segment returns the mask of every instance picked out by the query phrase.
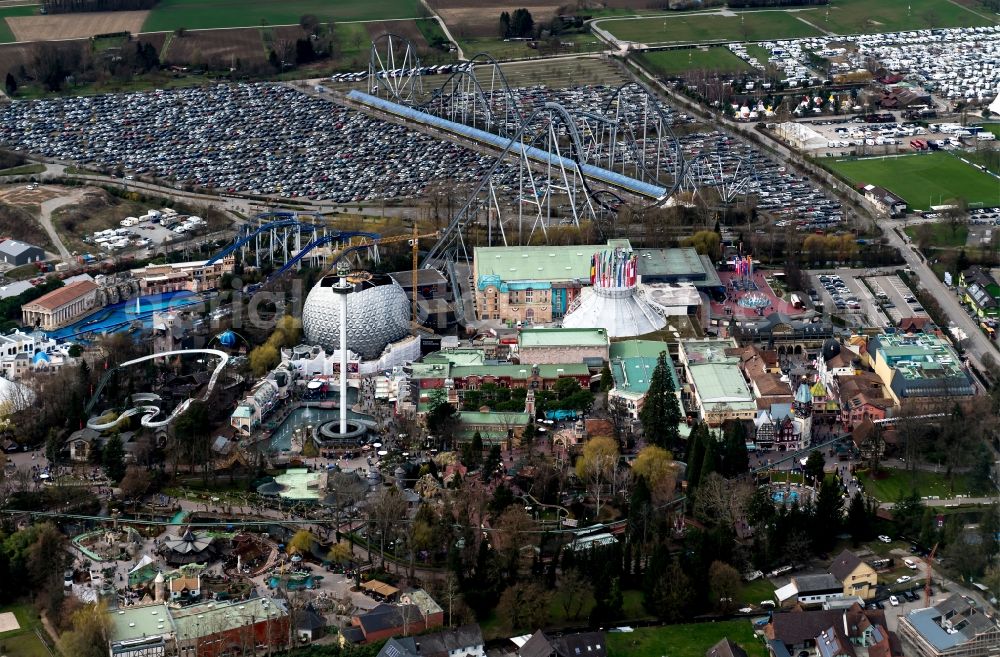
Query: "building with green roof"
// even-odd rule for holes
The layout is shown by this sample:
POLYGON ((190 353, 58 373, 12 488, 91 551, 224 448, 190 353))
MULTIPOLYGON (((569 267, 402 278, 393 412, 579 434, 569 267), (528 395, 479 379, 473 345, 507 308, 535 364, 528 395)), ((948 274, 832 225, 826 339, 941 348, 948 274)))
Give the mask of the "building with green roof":
POLYGON ((757 412, 756 400, 748 386, 739 367, 739 356, 726 354, 726 349, 734 349, 738 346, 734 338, 722 339, 684 340, 679 343, 679 357, 686 371, 686 384, 689 394, 689 406, 698 414, 698 418, 716 428, 727 420, 753 420, 757 412))
POLYGON ((931 401, 949 398, 956 401, 971 400, 975 394, 975 388, 956 352, 946 340, 933 334, 896 334, 876 335, 869 340, 868 352, 872 359, 872 367, 890 393, 895 403, 899 404, 905 399, 916 402, 923 398, 931 401))
POLYGON ((510 389, 524 388, 538 390, 548 390, 560 379, 569 377, 576 379, 580 386, 585 388, 590 386, 591 371, 587 364, 581 361, 562 363, 520 364, 490 362, 484 358, 482 352, 478 351, 478 358, 473 355, 474 350, 466 350, 461 358, 452 358, 453 353, 445 351, 429 354, 423 361, 410 365, 410 377, 419 390, 418 410, 426 411, 431 391, 450 386, 454 388, 460 401, 464 390, 476 390, 485 385, 494 385, 510 389))
POLYGON ((609 393, 609 400, 617 398, 621 399, 630 417, 638 419, 659 355, 665 353, 670 375, 678 398, 680 398, 680 384, 672 358, 670 357, 667 343, 659 341, 641 340, 628 340, 611 343, 609 353, 609 366, 615 385, 609 393))
POLYGON ((108 636, 112 655, 164 654, 168 644, 172 646, 176 631, 173 619, 166 604, 160 604, 126 607, 108 612, 109 628, 108 636))

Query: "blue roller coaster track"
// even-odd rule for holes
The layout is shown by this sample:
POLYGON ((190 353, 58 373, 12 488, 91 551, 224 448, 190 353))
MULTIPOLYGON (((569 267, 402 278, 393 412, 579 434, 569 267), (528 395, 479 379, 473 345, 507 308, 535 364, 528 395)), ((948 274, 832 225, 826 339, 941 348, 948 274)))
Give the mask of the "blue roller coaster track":
MULTIPOLYGON (((262 284, 252 287, 252 292, 280 277, 295 266, 314 249, 331 243, 344 242, 356 237, 366 238, 374 242, 380 239, 380 234, 357 231, 343 231, 335 230, 324 235, 314 236, 317 232, 328 227, 319 224, 300 221, 300 213, 288 211, 272 211, 255 215, 254 220, 276 219, 259 225, 246 224, 233 242, 215 254, 206 261, 206 265, 210 265, 234 253, 251 242, 259 236, 273 230, 288 228, 293 228, 304 233, 312 233, 314 237, 308 242, 292 257, 276 270, 262 284)), ((349 254, 372 246, 372 243, 344 248, 338 255, 332 266, 349 254)))

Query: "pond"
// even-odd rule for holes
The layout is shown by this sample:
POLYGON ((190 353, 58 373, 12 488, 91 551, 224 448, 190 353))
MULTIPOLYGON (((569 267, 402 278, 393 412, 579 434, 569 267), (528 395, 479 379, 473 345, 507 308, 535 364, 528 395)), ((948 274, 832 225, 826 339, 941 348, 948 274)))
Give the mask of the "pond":
MULTIPOLYGON (((300 407, 293 410, 273 432, 268 449, 272 451, 283 451, 291 449, 291 438, 297 428, 309 425, 315 427, 325 422, 339 419, 339 409, 323 409, 312 407, 300 407)), ((348 408, 347 417, 354 419, 369 419, 369 417, 354 412, 348 408)))

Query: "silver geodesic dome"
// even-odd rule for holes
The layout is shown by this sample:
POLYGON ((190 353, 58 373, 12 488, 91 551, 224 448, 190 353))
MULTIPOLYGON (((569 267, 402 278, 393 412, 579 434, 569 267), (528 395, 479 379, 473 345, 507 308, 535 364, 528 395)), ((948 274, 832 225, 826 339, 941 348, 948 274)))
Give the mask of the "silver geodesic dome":
MULTIPOLYGON (((347 348, 367 361, 378 358, 388 344, 400 340, 409 333, 410 304, 403 288, 386 276, 377 276, 356 285, 354 291, 347 295, 347 348)), ((329 354, 339 348, 339 301, 330 286, 336 281, 336 276, 330 276, 317 283, 308 294, 302 312, 303 329, 307 343, 322 346, 329 354)))

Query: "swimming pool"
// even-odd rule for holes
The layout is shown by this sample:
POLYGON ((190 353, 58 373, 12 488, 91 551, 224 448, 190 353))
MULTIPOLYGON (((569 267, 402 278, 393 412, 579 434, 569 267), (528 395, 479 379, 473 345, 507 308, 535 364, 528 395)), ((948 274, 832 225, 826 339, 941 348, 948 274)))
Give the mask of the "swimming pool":
MULTIPOLYGON (((291 444, 291 437, 297 428, 309 425, 316 426, 329 421, 339 419, 339 409, 324 409, 309 407, 300 407, 293 410, 273 432, 268 448, 272 451, 290 450, 291 444)), ((347 417, 354 419, 368 419, 368 416, 361 415, 348 408, 347 417)))
MULTIPOLYGON (((775 491, 772 496, 773 500, 777 503, 782 504, 786 501, 786 493, 782 491, 775 491)), ((800 494, 796 491, 792 491, 788 493, 788 501, 792 503, 797 502, 800 494)))
POLYGON ((138 313, 136 299, 129 300, 110 305, 75 323, 48 333, 49 337, 57 340, 82 337, 89 333, 96 335, 123 331, 128 329, 133 321, 141 320, 145 329, 151 328, 153 313, 168 309, 200 304, 204 300, 201 296, 186 290, 143 296, 138 299, 138 313))

